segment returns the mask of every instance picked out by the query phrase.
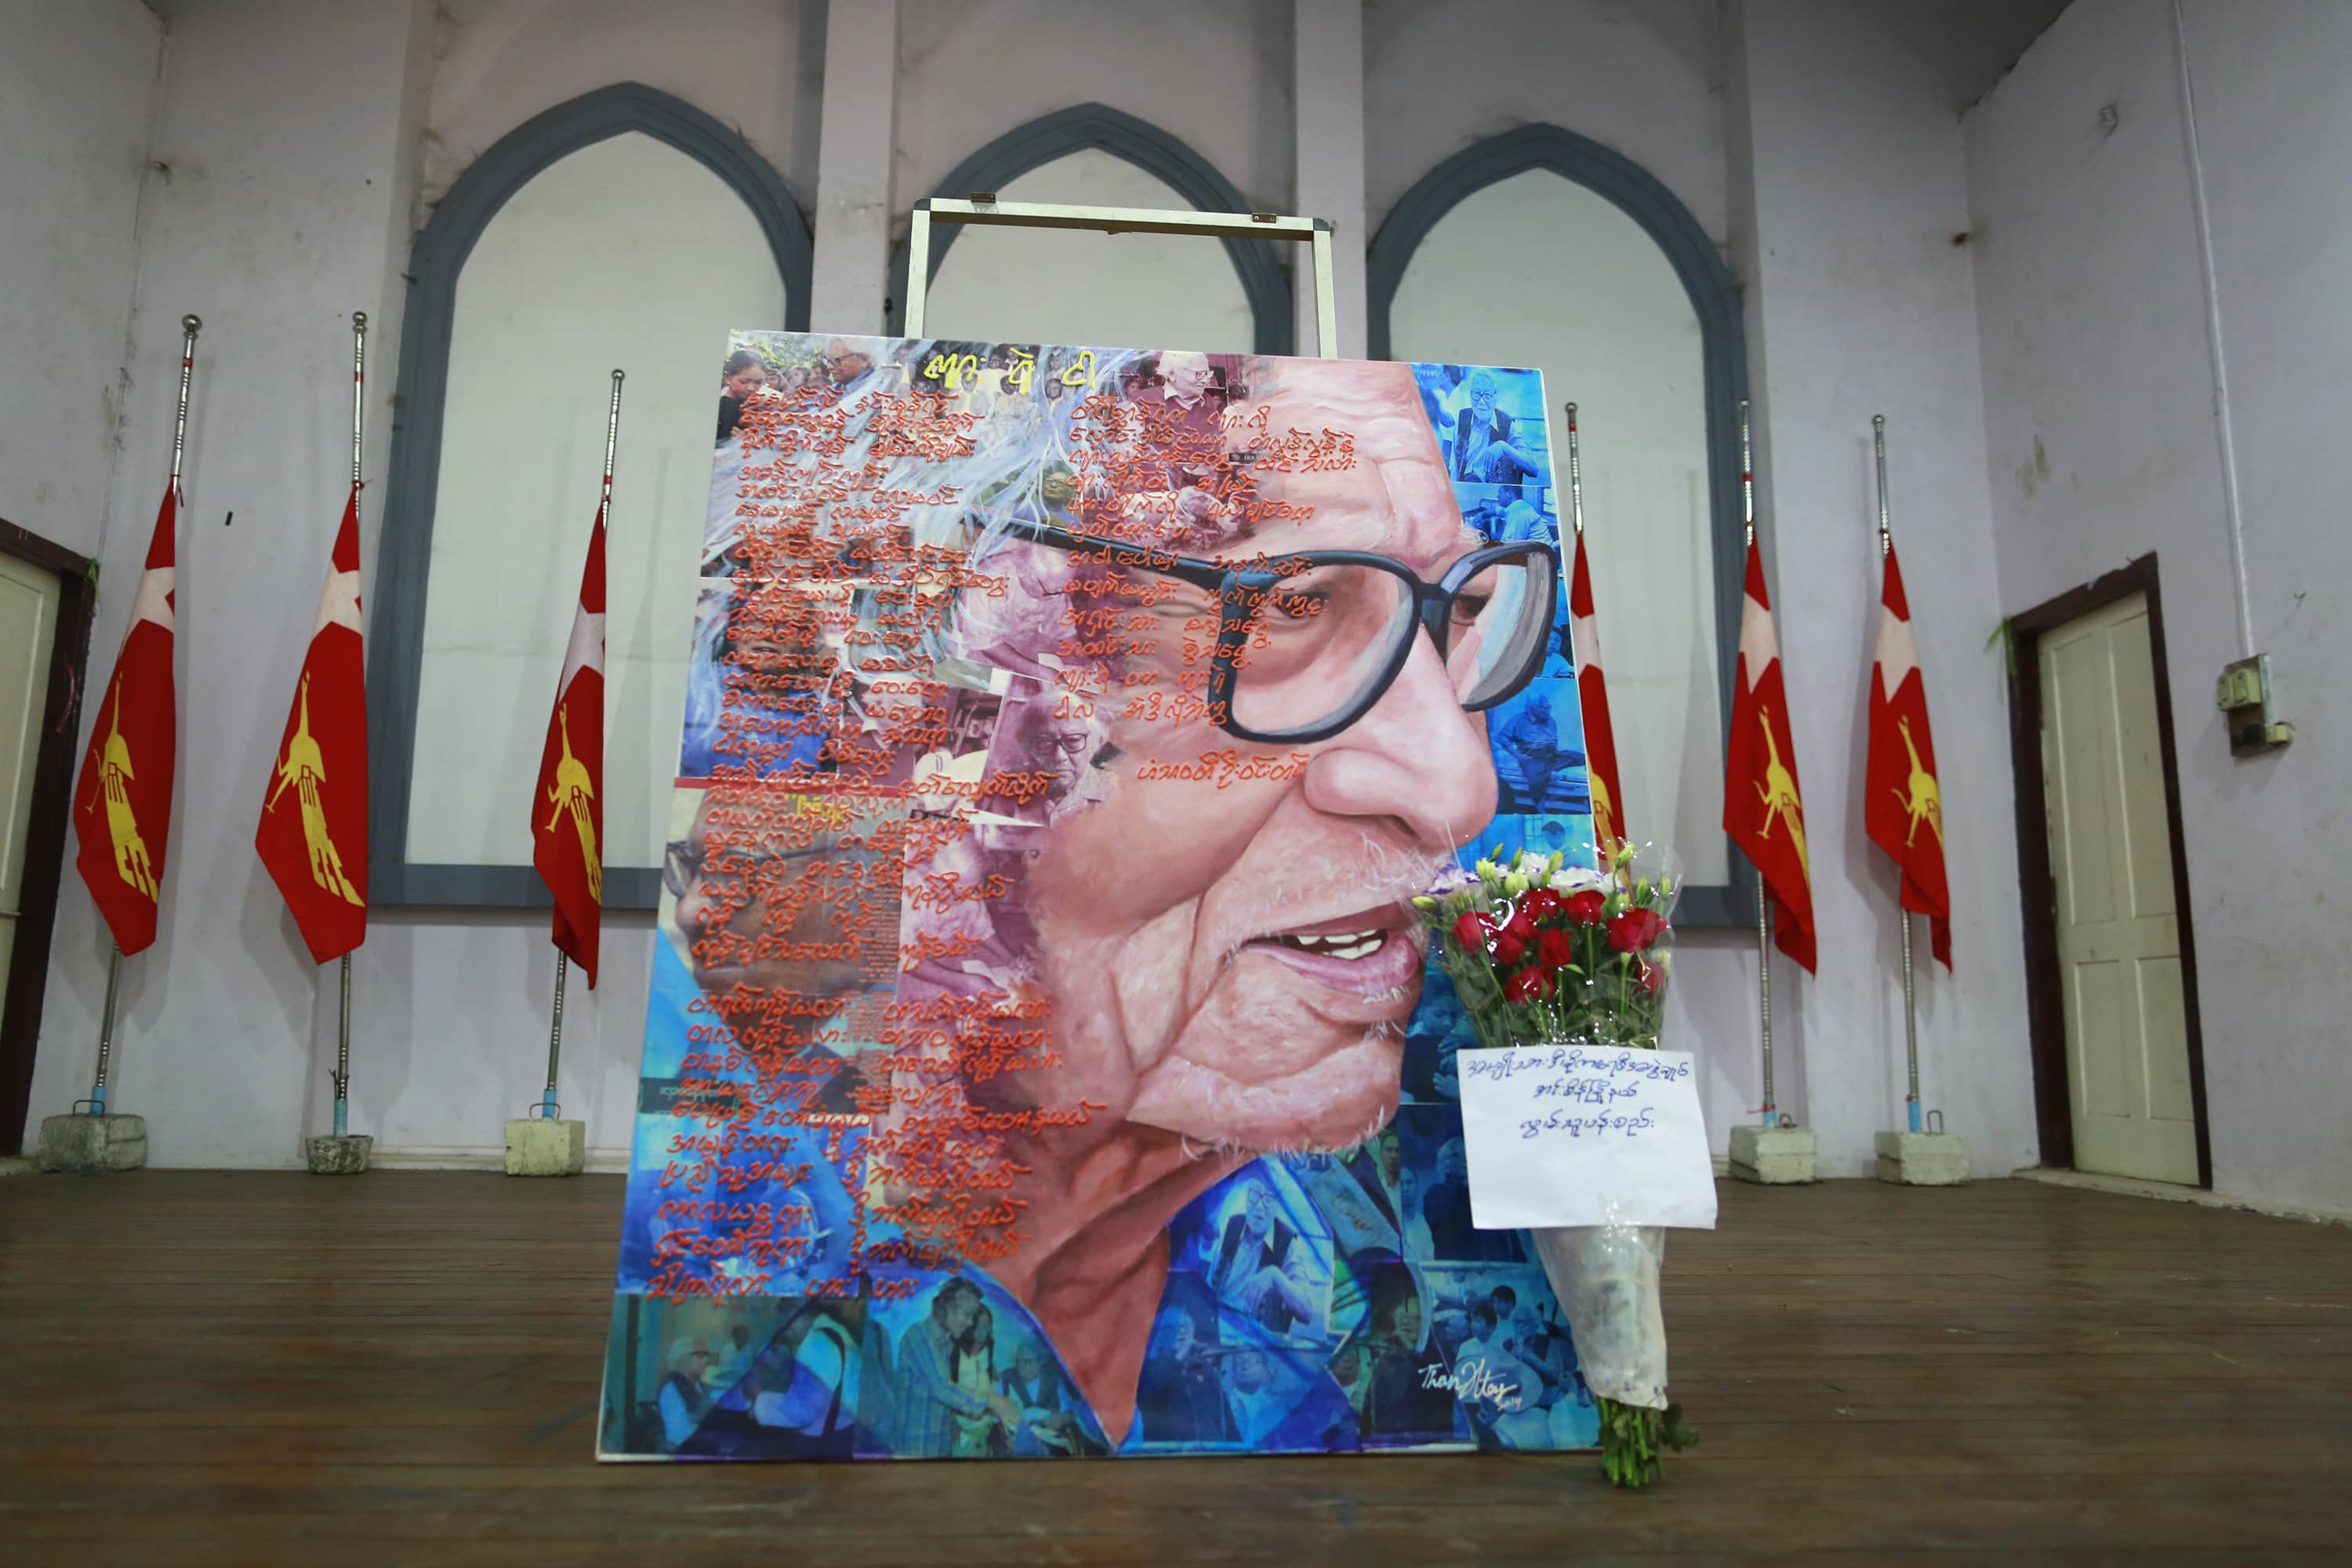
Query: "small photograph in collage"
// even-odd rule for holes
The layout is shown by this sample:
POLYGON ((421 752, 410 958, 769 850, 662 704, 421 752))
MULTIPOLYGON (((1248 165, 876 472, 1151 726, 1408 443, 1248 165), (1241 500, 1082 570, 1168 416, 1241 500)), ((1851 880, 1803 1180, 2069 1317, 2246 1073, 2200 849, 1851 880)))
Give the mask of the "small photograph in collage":
POLYGON ((1408 1104, 1458 1105, 1457 1051, 1480 1045, 1475 1027, 1442 963, 1432 961, 1424 974, 1422 998, 1407 1028, 1402 1071, 1402 1099, 1408 1104))
POLYGON ((1510 1230, 1486 1230, 1476 1227, 1472 1217, 1466 1153, 1460 1113, 1456 1106, 1441 1104, 1401 1105, 1394 1123, 1401 1134, 1400 1204, 1407 1240, 1405 1256, 1444 1264, 1523 1262, 1527 1259, 1521 1233, 1510 1230), (1426 1248, 1416 1251, 1425 1232, 1426 1248))
POLYGON ((1531 857, 1543 858, 1559 852, 1563 866, 1591 867, 1596 864, 1592 817, 1583 815, 1546 814, 1527 816, 1497 816, 1479 840, 1484 857, 1499 860, 1520 849, 1531 857))
POLYGON ((1453 1388, 1479 1446, 1509 1449, 1543 1449, 1590 1446, 1598 1442, 1598 1415, 1555 1299, 1538 1266, 1432 1268, 1428 1273, 1433 1340, 1451 1368, 1453 1388))
POLYGON ((1498 774, 1498 816, 1538 816, 1551 814, 1589 814, 1578 689, 1573 679, 1537 679, 1521 692, 1488 713, 1488 733, 1498 774))
POLYGON ((737 1459, 850 1458, 859 1398, 860 1343, 866 1327, 866 1305, 862 1300, 772 1296, 674 1300, 626 1292, 617 1295, 604 1382, 602 1447, 605 1452, 737 1459))

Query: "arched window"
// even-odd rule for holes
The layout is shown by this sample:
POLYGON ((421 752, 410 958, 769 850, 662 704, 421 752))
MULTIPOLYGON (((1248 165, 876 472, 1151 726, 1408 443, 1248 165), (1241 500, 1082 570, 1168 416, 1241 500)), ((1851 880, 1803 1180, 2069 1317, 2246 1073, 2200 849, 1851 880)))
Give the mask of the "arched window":
POLYGON ((686 668, 681 629, 691 616, 718 394, 708 370, 730 327, 805 323, 809 249, 807 229, 772 170, 724 127, 667 95, 628 85, 602 90, 541 115, 492 147, 455 185, 415 245, 370 652, 373 900, 382 904, 521 906, 543 902, 526 823, 549 710, 574 613, 581 563, 598 491, 611 369, 627 372, 608 550, 605 901, 615 908, 654 904, 686 668))
POLYGON ((1621 804, 1633 837, 1672 846, 1682 860, 1687 883, 1678 919, 1702 924, 1753 919, 1753 874, 1720 829, 1723 731, 1728 716, 1743 547, 1736 407, 1745 387, 1744 353, 1737 300, 1715 248, 1680 202, 1637 165, 1559 127, 1530 126, 1477 144, 1443 164, 1405 194, 1379 232, 1368 265, 1370 347, 1375 357, 1537 366, 1545 372, 1556 482, 1568 485, 1564 403, 1579 403, 1583 487, 1599 625, 1625 798, 1621 804))
MULTIPOLYGON (((924 328, 928 334, 1000 341, 1189 348, 1214 352, 1290 353, 1293 306, 1273 244, 1265 240, 1229 239, 1215 247, 1201 237, 986 227, 936 224, 924 328)), ((1051 114, 1001 137, 958 165, 931 194, 955 199, 987 191, 1006 201, 1219 211, 1247 211, 1246 199, 1190 146, 1141 120, 1096 103, 1051 114)), ((893 291, 903 289, 907 253, 902 244, 892 263, 893 291)))

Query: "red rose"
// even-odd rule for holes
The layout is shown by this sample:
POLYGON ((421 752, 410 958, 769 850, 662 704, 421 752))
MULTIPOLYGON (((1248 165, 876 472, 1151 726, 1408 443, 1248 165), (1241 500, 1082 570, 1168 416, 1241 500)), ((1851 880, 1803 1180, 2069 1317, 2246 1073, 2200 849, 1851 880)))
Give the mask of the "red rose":
POLYGON ((1495 935, 1490 951, 1496 963, 1506 965, 1517 963, 1525 955, 1527 941, 1507 927, 1495 935))
POLYGON ((1491 927, 1485 917, 1475 911, 1465 911, 1453 925, 1452 933, 1455 941, 1465 948, 1483 951, 1491 927))
POLYGON ((1580 925, 1601 924, 1606 903, 1606 896, 1597 889, 1586 889, 1570 895, 1561 901, 1561 908, 1570 919, 1580 925))
POLYGON ((1532 940, 1535 933, 1535 917, 1524 901, 1513 912, 1509 920, 1502 929, 1524 942, 1532 940))
POLYGON ((1647 996, 1654 998, 1661 994, 1666 984, 1666 972, 1664 964, 1654 964, 1643 962, 1637 976, 1637 983, 1647 996))
POLYGON ((1537 962, 1548 970, 1559 970, 1572 963, 1574 956, 1573 938, 1566 931, 1548 930, 1539 933, 1537 944, 1537 962))
POLYGON ((1534 919, 1539 920, 1559 910, 1561 905, 1560 896, 1549 888, 1536 888, 1525 895, 1519 909, 1534 919))
POLYGON ((1644 951, 1652 945, 1664 928, 1665 922, 1655 911, 1643 909, 1627 910, 1608 922, 1607 936, 1610 945, 1618 952, 1631 953, 1644 951))
POLYGON ((1541 968, 1530 967, 1506 982, 1504 991, 1507 998, 1514 1002, 1527 1002, 1549 996, 1552 986, 1552 976, 1541 968))

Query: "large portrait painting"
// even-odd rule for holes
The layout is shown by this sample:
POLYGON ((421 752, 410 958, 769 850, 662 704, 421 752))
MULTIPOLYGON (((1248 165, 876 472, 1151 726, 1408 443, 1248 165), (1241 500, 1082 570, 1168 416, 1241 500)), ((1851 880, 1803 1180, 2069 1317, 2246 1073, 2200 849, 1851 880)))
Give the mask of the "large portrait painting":
POLYGON ((718 366, 716 452, 603 1398, 599 1451, 606 1458, 917 1458, 1591 1447, 1598 1427, 1562 1317, 1524 1235, 1472 1225, 1454 1054, 1471 1036, 1408 902, 1450 861, 1518 846, 1590 863, 1592 841, 1542 384, 1528 370, 740 331, 718 366))

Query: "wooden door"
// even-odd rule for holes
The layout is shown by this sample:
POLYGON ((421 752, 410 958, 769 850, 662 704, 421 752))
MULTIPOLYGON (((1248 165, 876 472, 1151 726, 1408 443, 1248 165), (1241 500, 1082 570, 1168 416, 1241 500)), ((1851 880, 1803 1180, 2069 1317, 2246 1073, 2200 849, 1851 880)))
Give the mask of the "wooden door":
POLYGON ((61 589, 56 574, 14 556, 0 554, 0 995, 5 995, 26 885, 26 850, 61 589))
POLYGON ((2083 1170, 2191 1185, 2199 1179, 2180 936, 2147 606, 2145 595, 2134 594, 2044 633, 2040 645, 2042 757, 2075 1166, 2083 1170))

